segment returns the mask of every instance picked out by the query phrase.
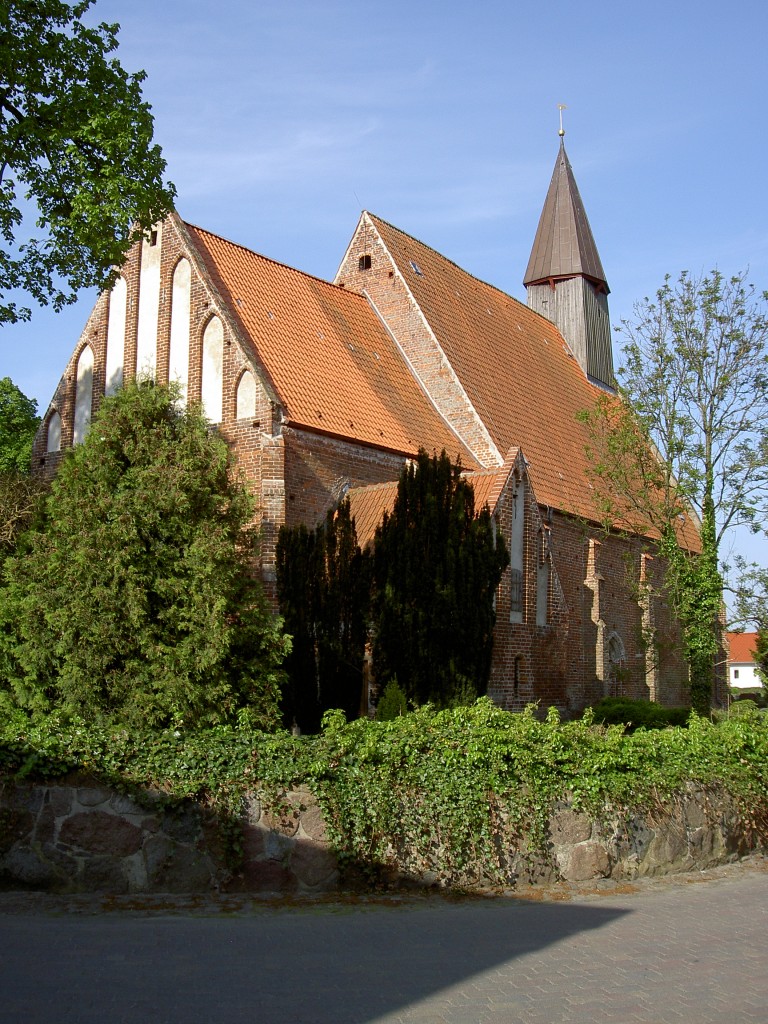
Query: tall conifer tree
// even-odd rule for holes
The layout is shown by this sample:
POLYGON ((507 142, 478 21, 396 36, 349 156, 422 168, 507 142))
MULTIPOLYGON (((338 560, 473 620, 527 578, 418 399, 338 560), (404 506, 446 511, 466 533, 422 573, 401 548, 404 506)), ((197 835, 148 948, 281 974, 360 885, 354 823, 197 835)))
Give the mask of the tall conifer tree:
POLYGON ((489 681, 495 616, 494 595, 509 558, 502 536, 496 534, 488 507, 475 514, 473 487, 444 453, 431 457, 422 449, 414 463, 405 468, 400 478, 395 506, 375 532, 372 608, 374 670, 377 683, 381 688, 395 678, 409 700, 419 705, 428 701, 442 705, 484 694, 489 681))
POLYGON ((292 651, 286 663, 287 677, 282 699, 283 720, 287 726, 298 725, 303 732, 318 731, 323 712, 332 708, 341 708, 350 720, 359 713, 362 695, 363 663, 367 633, 368 585, 367 559, 360 550, 348 501, 344 501, 338 509, 329 511, 324 521, 310 532, 304 525, 280 530, 277 548, 277 578, 278 596, 286 630, 292 637, 292 651))
POLYGON ((279 669, 287 645, 252 569, 257 539, 251 527, 254 501, 233 474, 227 446, 206 421, 199 407, 180 408, 175 391, 144 380, 128 382, 114 397, 105 399, 84 442, 67 453, 56 477, 41 522, 21 538, 17 555, 6 560, 0 586, 0 681, 19 705, 44 711, 60 706, 89 718, 106 717, 132 723, 193 726, 226 721, 240 711, 264 728, 276 725, 279 669))

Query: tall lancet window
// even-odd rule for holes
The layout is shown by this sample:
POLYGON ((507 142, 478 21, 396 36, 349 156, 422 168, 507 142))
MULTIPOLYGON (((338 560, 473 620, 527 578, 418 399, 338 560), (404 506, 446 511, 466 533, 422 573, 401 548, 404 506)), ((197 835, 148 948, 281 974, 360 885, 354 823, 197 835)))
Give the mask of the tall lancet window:
POLYGON ((51 412, 47 425, 47 432, 46 451, 49 453, 59 452, 61 448, 61 439, 62 425, 61 418, 58 412, 55 410, 51 412))
POLYGON ((127 298, 127 286, 124 278, 118 276, 110 294, 107 340, 105 395, 113 395, 123 384, 127 298))
POLYGON ((83 442, 90 426, 92 412, 94 356, 91 347, 86 345, 80 354, 77 364, 77 375, 75 397, 73 444, 78 444, 83 442))
POLYGON ((201 397, 205 414, 212 423, 222 422, 223 414, 223 327, 221 320, 217 317, 213 317, 206 326, 203 338, 202 367, 202 382, 201 397))
POLYGON ((525 505, 525 481, 516 475, 513 480, 512 505, 512 515, 510 545, 510 579, 511 583, 510 606, 510 622, 521 624, 524 620, 524 599, 525 595, 524 580, 525 505))
POLYGON ((191 271, 188 261, 183 257, 177 265, 173 274, 170 338, 169 369, 169 381, 176 381, 180 387, 183 400, 186 404, 187 397, 189 373, 190 323, 191 271))
POLYGON ((156 375, 157 359, 157 339, 159 315, 162 225, 158 223, 151 231, 148 238, 143 238, 142 243, 139 288, 139 300, 137 342, 137 373, 147 375, 154 379, 156 375))
POLYGON ((252 418, 256 416, 256 403, 257 399, 256 382, 252 373, 247 369, 242 375, 238 384, 237 392, 236 411, 237 419, 241 419, 252 418))
POLYGON ((537 560, 536 591, 536 625, 542 627, 547 625, 548 599, 550 571, 549 538, 546 528, 541 528, 538 533, 537 540, 538 555, 537 560))

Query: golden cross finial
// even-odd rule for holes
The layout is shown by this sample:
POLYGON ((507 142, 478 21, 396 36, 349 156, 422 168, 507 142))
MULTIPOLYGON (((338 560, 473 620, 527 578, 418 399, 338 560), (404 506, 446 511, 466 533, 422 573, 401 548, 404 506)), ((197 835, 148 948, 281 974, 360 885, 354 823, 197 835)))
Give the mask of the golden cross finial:
POLYGON ((562 140, 563 136, 564 138, 565 132, 563 126, 563 116, 562 112, 567 108, 565 104, 558 104, 559 114, 559 123, 560 121, 559 133, 558 133, 562 140))

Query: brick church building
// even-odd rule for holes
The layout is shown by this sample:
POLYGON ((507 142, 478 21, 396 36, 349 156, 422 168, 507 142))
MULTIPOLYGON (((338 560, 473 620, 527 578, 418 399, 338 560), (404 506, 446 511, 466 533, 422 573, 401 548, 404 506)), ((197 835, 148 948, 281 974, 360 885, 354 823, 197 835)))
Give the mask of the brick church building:
POLYGON ((281 524, 314 523, 349 494, 361 544, 369 542, 385 508, 391 507, 401 467, 421 449, 447 452, 472 477, 478 508, 487 502, 509 547, 511 562, 499 588, 490 696, 509 710, 538 700, 571 716, 607 693, 649 698, 673 705, 687 702, 687 672, 660 584, 660 567, 641 539, 605 535, 586 469, 586 429, 577 416, 613 385, 608 285, 562 140, 525 276, 528 306, 468 273, 420 241, 370 213, 363 212, 332 284, 266 258, 172 215, 134 247, 113 288, 99 297, 47 411, 33 451, 37 471, 52 475, 64 450, 82 440, 101 400, 137 371, 180 383, 185 398, 202 402, 206 415, 228 441, 259 503, 262 532, 262 571, 267 587, 273 587, 276 535, 281 524))

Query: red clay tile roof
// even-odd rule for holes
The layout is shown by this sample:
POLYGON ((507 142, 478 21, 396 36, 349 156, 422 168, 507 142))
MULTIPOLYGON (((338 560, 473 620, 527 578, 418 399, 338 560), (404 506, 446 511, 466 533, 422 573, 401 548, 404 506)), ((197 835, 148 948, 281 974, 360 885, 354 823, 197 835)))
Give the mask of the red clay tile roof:
POLYGON ((473 484, 475 509, 478 513, 487 503, 492 512, 497 502, 500 493, 510 474, 509 467, 499 470, 471 472, 464 475, 473 484))
POLYGON ((600 518, 588 479, 585 450, 588 440, 585 426, 576 419, 579 412, 592 406, 601 391, 589 382, 554 325, 507 294, 475 278, 438 253, 379 218, 371 218, 472 402, 501 452, 519 445, 530 464, 529 469, 539 502, 589 519, 600 518), (412 268, 411 260, 419 267, 420 275, 412 268))
POLYGON ((376 528, 382 520, 385 511, 391 513, 393 509, 397 493, 398 483, 394 482, 359 487, 350 489, 347 494, 350 502, 351 515, 354 519, 358 543, 363 549, 373 541, 376 528))
POLYGON ((756 661, 754 653, 757 639, 757 633, 753 632, 738 633, 730 632, 726 634, 726 642, 729 652, 729 657, 728 659, 731 664, 752 664, 756 661))
MULTIPOLYGON (((391 513, 394 507, 398 486, 397 481, 365 486, 350 489, 347 494, 350 502, 351 513, 355 521, 358 544, 363 548, 373 541, 376 528, 382 520, 385 511, 391 513)), ((509 467, 499 470, 469 472, 464 475, 473 483, 475 502, 475 509, 478 513, 486 503, 493 510, 501 490, 509 475, 509 467)))
POLYGON ((446 453, 470 467, 478 463, 434 408, 365 298, 273 261, 187 223, 186 229, 214 282, 267 373, 292 425, 316 430, 413 456, 420 447, 446 453))

